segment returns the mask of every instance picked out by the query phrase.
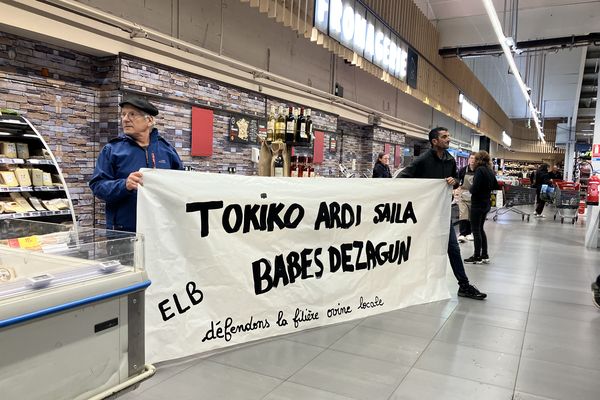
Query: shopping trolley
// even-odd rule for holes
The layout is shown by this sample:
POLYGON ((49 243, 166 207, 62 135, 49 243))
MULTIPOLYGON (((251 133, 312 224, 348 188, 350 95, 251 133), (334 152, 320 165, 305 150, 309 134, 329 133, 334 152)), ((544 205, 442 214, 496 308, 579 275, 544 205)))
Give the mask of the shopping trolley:
POLYGON ((554 216, 555 221, 558 215, 562 224, 565 218, 571 218, 571 223, 573 224, 578 220, 577 212, 580 196, 579 191, 580 187, 579 183, 563 181, 554 181, 555 189, 554 203, 556 208, 554 216))
POLYGON ((511 185, 507 185, 506 183, 502 186, 503 206, 495 209, 493 220, 497 221, 499 215, 503 215, 509 212, 513 212, 521 216, 523 221, 526 219, 529 222, 531 214, 515 207, 516 206, 531 205, 535 204, 536 196, 536 189, 521 186, 511 185))

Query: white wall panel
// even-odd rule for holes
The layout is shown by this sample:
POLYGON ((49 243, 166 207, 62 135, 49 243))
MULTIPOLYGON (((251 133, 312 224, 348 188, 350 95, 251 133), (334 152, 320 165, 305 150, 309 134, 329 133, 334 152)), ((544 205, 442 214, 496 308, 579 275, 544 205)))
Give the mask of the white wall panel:
MULTIPOLYGON (((332 93, 332 53, 277 22, 238 0, 213 1, 175 0, 165 1, 145 0, 115 1, 88 0, 80 2, 121 17, 174 36, 178 35, 179 39, 276 74, 329 93, 332 93)), ((344 62, 341 58, 335 57, 334 78, 344 87, 344 98, 354 101, 382 113, 391 115, 427 128, 431 123, 431 108, 367 73, 344 62)), ((281 98, 287 97, 282 93, 281 98)))
MULTIPOLYGON (((85 4, 114 15, 157 30, 163 33, 171 35, 177 33, 173 31, 173 2, 178 0, 84 0, 78 0, 79 3, 85 4)), ((211 3, 220 3, 216 1, 211 3)))

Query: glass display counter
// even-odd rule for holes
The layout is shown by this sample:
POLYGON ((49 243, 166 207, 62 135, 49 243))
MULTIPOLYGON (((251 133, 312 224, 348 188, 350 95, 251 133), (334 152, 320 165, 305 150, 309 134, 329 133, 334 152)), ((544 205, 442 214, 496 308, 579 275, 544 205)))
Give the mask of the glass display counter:
POLYGON ((43 223, 25 220, 0 220, 0 355, 0 385, 3 399, 75 399, 104 398, 127 388, 152 375, 154 368, 144 364, 144 292, 150 283, 143 268, 143 239, 138 235, 122 232, 93 229, 74 229, 66 225, 43 223))

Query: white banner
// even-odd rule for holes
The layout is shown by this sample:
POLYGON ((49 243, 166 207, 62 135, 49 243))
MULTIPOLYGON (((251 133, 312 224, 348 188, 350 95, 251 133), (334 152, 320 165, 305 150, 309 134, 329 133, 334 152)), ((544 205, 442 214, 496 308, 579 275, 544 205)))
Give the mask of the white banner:
POLYGON ((146 292, 146 362, 156 362, 172 359, 272 336, 364 317, 404 307, 449 298, 446 280, 447 245, 450 222, 450 187, 442 180, 392 179, 333 179, 269 178, 163 170, 143 170, 144 186, 138 192, 138 232, 145 236, 144 261, 152 284, 146 292))

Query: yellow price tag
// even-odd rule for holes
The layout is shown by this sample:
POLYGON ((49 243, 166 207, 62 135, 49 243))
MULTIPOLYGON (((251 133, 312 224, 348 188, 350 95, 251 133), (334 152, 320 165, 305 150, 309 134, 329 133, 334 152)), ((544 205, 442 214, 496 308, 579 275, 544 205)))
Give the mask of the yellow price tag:
POLYGON ((24 248, 22 249, 37 250, 41 250, 41 245, 38 235, 33 235, 35 236, 31 236, 18 238, 19 247, 24 248))

